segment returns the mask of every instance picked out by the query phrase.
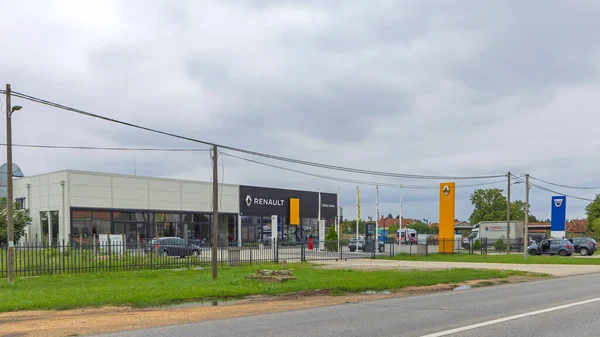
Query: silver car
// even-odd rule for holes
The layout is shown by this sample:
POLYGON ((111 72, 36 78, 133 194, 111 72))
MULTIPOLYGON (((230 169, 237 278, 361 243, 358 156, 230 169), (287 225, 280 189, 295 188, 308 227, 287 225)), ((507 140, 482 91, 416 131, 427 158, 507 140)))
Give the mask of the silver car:
POLYGON ((535 244, 528 246, 527 250, 530 255, 545 255, 543 254, 551 255, 570 256, 575 252, 573 244, 567 240, 561 239, 548 239, 542 240, 539 244, 535 244))

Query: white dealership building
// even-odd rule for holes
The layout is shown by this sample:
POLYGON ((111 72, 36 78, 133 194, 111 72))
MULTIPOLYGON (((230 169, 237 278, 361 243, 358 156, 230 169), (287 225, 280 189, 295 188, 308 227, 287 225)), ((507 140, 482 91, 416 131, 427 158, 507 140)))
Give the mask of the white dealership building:
MULTIPOLYGON (((188 239, 210 240, 212 231, 212 183, 206 182, 86 171, 66 170, 57 172, 14 178, 14 198, 22 207, 30 210, 32 222, 27 228, 25 241, 40 242, 80 240, 87 241, 100 234, 124 234, 127 241, 161 236, 177 236, 188 239)), ((338 199, 336 194, 228 184, 219 184, 219 240, 234 242, 261 240, 265 237, 265 224, 270 225, 273 214, 278 216, 278 235, 281 240, 295 241, 317 232, 319 219, 325 220, 328 226, 334 224, 337 215, 338 199), (299 205, 300 223, 290 222, 290 199, 299 205), (263 202, 263 200, 278 200, 278 202, 263 202)))

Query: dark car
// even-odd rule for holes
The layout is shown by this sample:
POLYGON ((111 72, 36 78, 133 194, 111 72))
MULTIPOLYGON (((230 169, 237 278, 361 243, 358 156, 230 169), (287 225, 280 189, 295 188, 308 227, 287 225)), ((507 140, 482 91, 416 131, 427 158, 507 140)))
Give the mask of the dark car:
POLYGON ((183 257, 192 256, 196 257, 200 255, 202 249, 197 245, 191 244, 187 242, 183 239, 178 237, 161 237, 163 238, 149 240, 146 247, 146 251, 154 251, 158 253, 163 256, 174 256, 183 257))
POLYGON ((527 247, 527 250, 530 255, 540 255, 547 254, 552 255, 569 256, 573 254, 575 250, 573 244, 567 240, 561 239, 547 239, 542 241, 538 244, 534 244, 527 247))
POLYGON ((579 253, 582 256, 590 256, 594 254, 598 249, 598 244, 594 239, 590 238, 569 238, 568 241, 572 243, 574 247, 575 252, 579 253))

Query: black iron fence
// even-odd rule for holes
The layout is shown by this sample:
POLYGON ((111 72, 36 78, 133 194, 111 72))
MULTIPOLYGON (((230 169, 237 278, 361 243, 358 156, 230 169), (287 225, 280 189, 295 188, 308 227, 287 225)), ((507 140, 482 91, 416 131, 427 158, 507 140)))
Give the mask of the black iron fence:
MULTIPOLYGON (((210 242, 155 240, 131 243, 109 239, 99 240, 46 243, 30 242, 19 243, 15 247, 15 275, 20 276, 31 276, 47 274, 74 273, 105 271, 118 271, 152 269, 200 268, 209 267, 212 261, 212 247, 210 242)), ((400 254, 417 255, 444 254, 473 254, 504 253, 509 250, 517 252, 523 252, 523 242, 519 239, 510 242, 486 240, 453 239, 437 240, 405 244, 376 242, 372 241, 359 241, 358 245, 353 241, 309 241, 301 242, 259 241, 223 244, 218 245, 217 260, 219 265, 232 265, 272 263, 310 261, 360 259, 382 257, 392 257, 400 254)), ((0 247, 0 277, 7 277, 7 247, 0 247)))

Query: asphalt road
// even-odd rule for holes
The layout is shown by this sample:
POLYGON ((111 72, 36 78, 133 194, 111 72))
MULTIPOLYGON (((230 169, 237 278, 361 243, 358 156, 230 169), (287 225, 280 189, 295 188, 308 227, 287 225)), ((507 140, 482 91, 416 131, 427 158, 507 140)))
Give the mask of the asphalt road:
POLYGON ((434 337, 449 336, 557 336, 600 335, 600 273, 580 276, 457 291, 419 296, 360 303, 225 320, 196 323, 100 335, 98 336, 204 336, 300 336, 304 337, 321 336, 378 336, 434 337))

